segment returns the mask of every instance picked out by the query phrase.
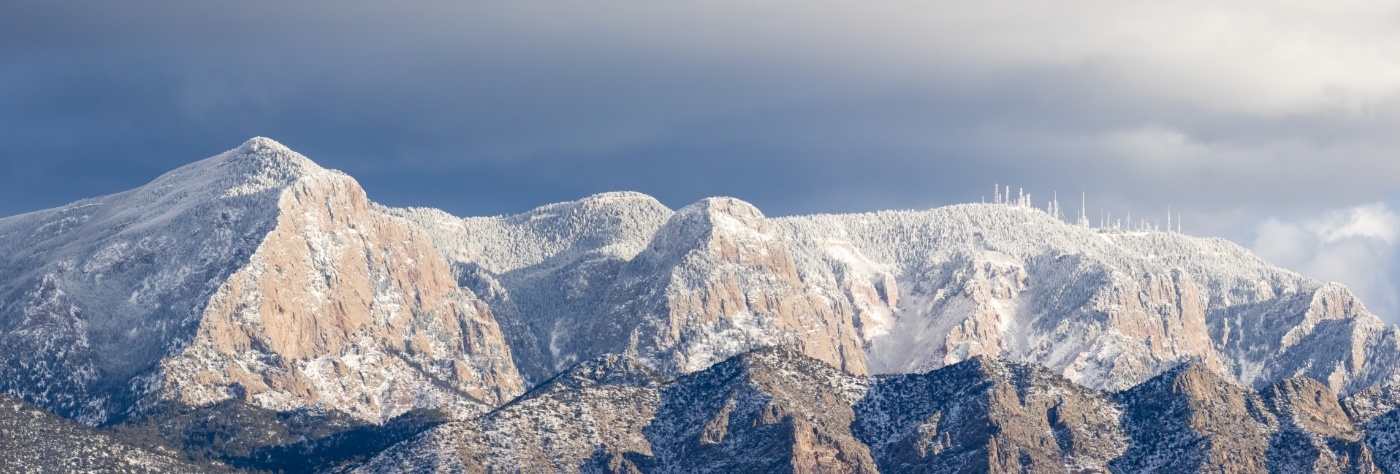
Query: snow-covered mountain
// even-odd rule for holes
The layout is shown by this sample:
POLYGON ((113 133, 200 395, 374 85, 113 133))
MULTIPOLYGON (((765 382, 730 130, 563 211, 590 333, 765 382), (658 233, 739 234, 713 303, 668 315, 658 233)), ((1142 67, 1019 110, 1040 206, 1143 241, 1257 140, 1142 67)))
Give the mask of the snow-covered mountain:
POLYGON ((575 202, 550 205, 517 216, 460 219, 432 209, 389 210, 423 226, 462 279, 510 322, 507 337, 527 380, 538 381, 576 361, 608 353, 633 354, 670 375, 691 372, 744 351, 773 344, 791 347, 853 373, 920 373, 980 355, 1038 363, 1090 388, 1129 388, 1181 362, 1196 361, 1257 389, 1295 375, 1315 378, 1342 393, 1396 381, 1400 368, 1400 332, 1371 315, 1349 290, 1269 265, 1233 243, 1166 232, 1123 232, 1072 225, 1034 208, 999 204, 967 204, 929 210, 766 218, 752 206, 731 198, 707 199, 673 213, 649 197, 631 193, 598 195, 575 202))
POLYGON ((415 407, 448 406, 474 412, 510 399, 524 389, 490 309, 457 284, 449 268, 414 225, 374 210, 352 177, 322 168, 270 139, 255 138, 231 151, 175 170, 138 189, 0 220, 0 390, 74 419, 93 424, 119 419, 133 410, 166 398, 199 405, 235 398, 276 410, 320 403, 369 420, 383 420, 415 407))
MULTIPOLYGON (((533 470, 673 471, 687 465, 722 471, 778 466, 799 472, 837 465, 854 472, 907 471, 954 465, 973 470, 1183 470, 1229 465, 1238 470, 1393 470, 1400 466, 1400 329, 1382 324, 1345 288, 1274 267, 1230 242, 1156 231, 1130 232, 1073 224, 1022 204, 965 204, 928 210, 771 218, 737 198, 710 198, 675 210, 639 193, 606 193, 509 216, 460 218, 432 208, 395 209, 372 203, 351 176, 323 167, 269 139, 255 138, 230 151, 173 171, 138 189, 0 220, 0 391, 86 425, 138 423, 148 431, 207 412, 235 420, 243 406, 286 413, 336 413, 405 437, 438 423, 434 415, 391 426, 387 421, 416 409, 443 410, 452 420, 357 467, 368 472, 489 466, 533 470)), ((346 444, 338 438, 258 447, 277 453, 346 444)), ((243 453, 223 460, 292 465, 243 453)), ((354 458, 338 451, 315 459, 345 463, 354 458)), ((349 433, 311 425, 285 432, 349 433)))

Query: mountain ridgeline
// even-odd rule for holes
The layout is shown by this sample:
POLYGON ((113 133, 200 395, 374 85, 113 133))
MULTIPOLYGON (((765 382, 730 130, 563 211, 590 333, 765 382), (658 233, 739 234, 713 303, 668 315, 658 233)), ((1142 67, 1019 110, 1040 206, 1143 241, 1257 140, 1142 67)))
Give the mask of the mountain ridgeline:
POLYGON ((845 472, 976 471, 1360 472, 1400 468, 1400 329, 1381 323, 1349 290, 1269 265, 1235 244, 1168 232, 1111 230, 1071 224, 1023 204, 965 204, 927 210, 769 218, 752 205, 733 198, 711 198, 674 210, 641 193, 605 193, 509 216, 460 218, 435 209, 387 207, 372 203, 352 177, 323 167, 267 138, 255 138, 230 151, 172 171, 137 189, 0 220, 0 389, 20 412, 57 413, 74 439, 156 432, 124 449, 151 466, 200 465, 216 469, 408 471, 841 471, 845 472), (248 445, 259 430, 228 428, 246 452, 173 455, 207 432, 195 419, 255 419, 280 436, 248 445), (399 443, 381 453, 346 453, 344 440, 377 437, 399 443))

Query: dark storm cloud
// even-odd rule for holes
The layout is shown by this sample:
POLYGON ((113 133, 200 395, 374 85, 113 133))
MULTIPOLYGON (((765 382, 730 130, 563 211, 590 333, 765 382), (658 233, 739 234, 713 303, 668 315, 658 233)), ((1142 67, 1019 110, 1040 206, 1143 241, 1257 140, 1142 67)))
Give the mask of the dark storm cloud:
POLYGON ((1057 190, 1067 210, 1087 191, 1090 209, 1159 217, 1168 205, 1185 213, 1188 231, 1251 241, 1258 225, 1280 219, 1309 217, 1393 197, 1400 178, 1400 60, 1395 5, 1360 0, 1322 6, 1306 2, 1121 2, 1078 0, 1030 4, 1007 2, 619 2, 336 2, 5 2, 0 8, 0 216, 135 187, 166 170, 235 146, 249 136, 266 135, 362 181, 372 198, 390 205, 434 206, 462 215, 508 213, 601 191, 637 189, 676 207, 709 195, 733 195, 753 202, 770 215, 928 207, 989 197, 993 183, 1026 188, 1040 205, 1057 190))

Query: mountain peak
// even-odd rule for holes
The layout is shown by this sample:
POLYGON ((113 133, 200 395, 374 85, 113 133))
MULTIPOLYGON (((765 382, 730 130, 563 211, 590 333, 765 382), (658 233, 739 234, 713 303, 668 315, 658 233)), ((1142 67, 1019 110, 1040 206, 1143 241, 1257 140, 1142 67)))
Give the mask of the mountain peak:
POLYGON ((327 171, 308 158, 271 139, 264 137, 253 137, 235 148, 209 158, 175 169, 158 178, 145 187, 158 192, 168 189, 185 189, 197 192, 214 192, 225 198, 257 194, 265 191, 282 188, 302 177, 327 171))
POLYGON ((235 148, 218 156, 223 166, 229 166, 236 170, 251 174, 267 174, 272 173, 293 176, 298 176, 325 170, 305 156, 272 139, 260 136, 251 138, 235 148))
POLYGON ((245 153, 256 153, 265 149, 270 150, 288 152, 292 151, 288 147, 270 138, 260 136, 256 136, 249 139, 235 149, 245 153))
POLYGON ((776 229, 755 206, 739 199, 727 197, 710 197, 681 208, 659 232, 660 241, 665 247, 686 248, 717 238, 722 240, 745 239, 761 241, 774 240, 776 229))
POLYGON ((731 217, 747 223, 761 220, 766 218, 757 207, 745 201, 731 197, 708 197, 688 206, 679 211, 704 212, 712 216, 722 215, 731 217))

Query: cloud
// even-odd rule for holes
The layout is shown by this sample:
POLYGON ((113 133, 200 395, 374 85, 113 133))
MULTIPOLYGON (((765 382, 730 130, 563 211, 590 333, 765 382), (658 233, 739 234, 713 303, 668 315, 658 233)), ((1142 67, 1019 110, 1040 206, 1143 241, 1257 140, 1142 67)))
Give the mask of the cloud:
POLYGON ((1380 203, 1368 205, 1329 213, 1320 220, 1310 225, 1311 230, 1322 238, 1325 243, 1335 243, 1351 239, 1377 240, 1388 245, 1395 245, 1400 231, 1400 216, 1387 205, 1380 203))
POLYGON ((1400 241, 1400 214, 1389 204, 1375 203, 1350 208, 1333 210, 1298 220, 1270 219, 1259 225, 1252 250, 1265 260, 1320 280, 1340 282, 1354 291, 1371 311, 1391 323, 1400 323, 1400 288, 1396 284, 1395 276, 1400 266, 1395 248, 1400 241))
POLYGON ((950 2, 731 0, 708 2, 344 2, 330 9, 317 2, 194 3, 158 0, 58 2, 7 2, 0 10, 0 120, 0 154, 14 172, 0 174, 0 214, 10 214, 131 187, 180 164, 222 151, 253 135, 267 135, 360 179, 374 198, 392 205, 438 206, 461 215, 518 212, 540 204, 618 188, 649 192, 675 207, 709 195, 739 195, 773 215, 923 207, 978 200, 993 183, 1015 183, 1039 195, 1089 193, 1090 207, 1140 215, 1170 207, 1185 212, 1188 232, 1248 239, 1259 215, 1309 212, 1386 198, 1400 185, 1400 135, 1400 32, 1394 23, 1400 4, 1381 1, 1155 2, 1095 0, 950 2))

